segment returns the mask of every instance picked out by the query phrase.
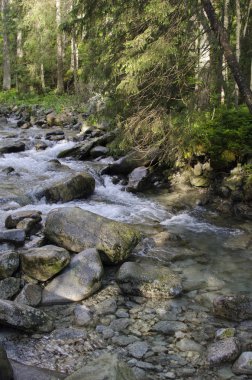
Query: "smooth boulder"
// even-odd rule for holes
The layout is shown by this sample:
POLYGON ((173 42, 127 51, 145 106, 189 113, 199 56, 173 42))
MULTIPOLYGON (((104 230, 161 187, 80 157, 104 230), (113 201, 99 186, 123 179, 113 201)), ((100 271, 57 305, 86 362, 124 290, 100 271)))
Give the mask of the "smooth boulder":
POLYGON ((91 361, 86 365, 66 378, 66 380, 127 380, 137 380, 131 368, 127 364, 120 360, 119 360, 117 356, 112 354, 104 354, 104 355, 91 361))
POLYGON ((88 173, 82 173, 72 177, 62 182, 57 183, 46 189, 42 191, 40 197, 45 197, 48 202, 66 202, 71 201, 75 199, 80 199, 85 198, 93 194, 95 187, 95 181, 93 177, 88 173))
POLYGON ((128 294, 144 296, 148 298, 162 298, 166 299, 178 296, 182 293, 182 288, 181 281, 178 275, 167 267, 161 266, 155 266, 143 263, 125 262, 120 268, 117 274, 116 281, 124 293, 128 294))
POLYGON ((129 181, 126 189, 129 191, 134 192, 143 191, 149 188, 150 186, 150 181, 148 181, 149 177, 149 172, 148 168, 144 167, 139 167, 135 169, 130 173, 129 177, 129 181))
POLYGON ((108 219, 93 213, 81 209, 77 207, 61 208, 51 211, 48 215, 45 226, 45 235, 48 240, 73 252, 79 252, 87 248, 95 247, 99 252, 104 253, 110 262, 116 263, 126 259, 140 240, 140 233, 128 225, 108 219))
POLYGON ((68 252, 63 248, 51 245, 47 245, 42 247, 30 249, 24 252, 20 255, 22 267, 23 272, 29 276, 36 279, 40 281, 46 281, 58 273, 69 264, 70 260, 70 256, 68 252))
POLYGON ((246 352, 243 352, 234 364, 232 368, 232 370, 235 374, 240 375, 244 375, 242 374, 248 375, 252 375, 252 352, 248 352, 250 351, 246 352))
POLYGON ((42 333, 51 332, 54 327, 52 320, 48 317, 46 313, 31 307, 22 304, 18 304, 12 301, 0 300, 0 324, 6 325, 29 332, 35 332, 42 333))
POLYGON ((95 249, 88 249, 81 252, 73 257, 70 264, 60 275, 55 278, 44 288, 42 296, 42 304, 57 304, 80 301, 88 297, 97 291, 101 286, 101 281, 103 273, 103 268, 99 254, 95 249))

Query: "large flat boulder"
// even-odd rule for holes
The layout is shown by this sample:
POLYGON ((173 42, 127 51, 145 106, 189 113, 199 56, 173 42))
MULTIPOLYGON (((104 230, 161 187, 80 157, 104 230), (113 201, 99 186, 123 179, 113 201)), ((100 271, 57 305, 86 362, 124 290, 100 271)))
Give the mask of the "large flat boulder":
POLYGON ((62 182, 57 183, 46 189, 41 192, 40 197, 45 197, 48 202, 66 202, 71 201, 75 199, 80 199, 85 198, 89 196, 94 193, 95 187, 95 181, 93 177, 88 173, 81 173, 66 180, 62 182))
POLYGON ((66 380, 127 380, 137 380, 131 368, 127 364, 120 360, 118 358, 116 355, 106 354, 92 361, 91 361, 86 365, 71 375, 66 378, 66 380))
POLYGON ((177 274, 168 268, 163 266, 155 266, 143 263, 125 262, 120 268, 117 274, 117 282, 124 293, 128 294, 144 296, 150 298, 162 298, 166 299, 178 296, 182 293, 182 289, 181 280, 177 274))
POLYGON ((81 209, 77 207, 72 207, 68 208, 61 208, 51 211, 48 215, 45 227, 45 235, 48 240, 70 251, 79 252, 87 248, 95 247, 100 252, 106 255, 110 262, 116 263, 126 259, 130 254, 140 239, 140 233, 131 226, 105 218, 96 214, 81 209))
POLYGON ((36 279, 40 281, 46 281, 58 273, 69 264, 70 260, 70 254, 63 248, 51 245, 47 245, 42 247, 29 249, 30 250, 25 251, 20 255, 22 267, 23 272, 29 276, 36 279))
POLYGON ((58 276, 51 281, 45 288, 42 295, 42 304, 58 304, 70 302, 80 301, 88 297, 97 291, 101 286, 101 281, 103 273, 103 268, 99 254, 95 249, 87 249, 73 257, 69 266, 58 276))
POLYGON ((0 146, 0 154, 5 154, 14 153, 18 152, 25 151, 25 143, 21 142, 7 142, 9 143, 5 143, 1 145, 0 146))
POLYGON ((13 301, 0 300, 0 324, 6 325, 29 332, 36 332, 40 333, 51 332, 54 328, 52 320, 48 317, 46 313, 26 305, 14 303, 13 301))

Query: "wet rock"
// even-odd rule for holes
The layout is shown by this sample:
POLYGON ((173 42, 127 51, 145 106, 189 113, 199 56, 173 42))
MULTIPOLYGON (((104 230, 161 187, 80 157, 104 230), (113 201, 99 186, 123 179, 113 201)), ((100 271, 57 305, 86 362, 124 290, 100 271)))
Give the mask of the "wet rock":
POLYGON ((252 375, 252 352, 243 352, 234 364, 232 368, 232 370, 235 374, 240 375, 244 374, 247 375, 252 375))
POLYGON ((0 243, 3 242, 7 242, 16 244, 20 244, 24 243, 26 236, 25 231, 20 229, 16 229, 14 230, 0 230, 0 243))
POLYGON ((241 321, 252 318, 252 298, 248 297, 244 295, 239 295, 235 296, 220 296, 214 299, 213 304, 213 309, 215 316, 235 321, 241 321))
POLYGON ((13 213, 8 216, 5 221, 5 227, 9 229, 16 228, 19 222, 20 223, 22 220, 27 219, 32 219, 37 223, 41 222, 42 219, 40 211, 33 210, 30 210, 26 211, 21 211, 13 213))
POLYGON ((4 173, 8 175, 9 174, 13 173, 15 170, 14 168, 9 166, 9 167, 4 168, 2 171, 4 173))
POLYGON ((11 251, 6 251, 8 252, 0 252, 0 279, 3 279, 9 277, 18 269, 19 265, 19 254, 15 252, 11 251))
POLYGON ((35 148, 38 152, 39 151, 47 149, 48 145, 44 142, 42 141, 35 144, 35 148))
POLYGON ((123 318, 119 319, 116 319, 111 322, 110 327, 112 330, 117 332, 125 330, 131 324, 131 320, 128 318, 123 318))
POLYGON ((4 154, 15 153, 25 151, 25 143, 21 142, 14 142, 12 143, 8 143, 0 145, 0 154, 4 154))
POLYGON ((61 140, 62 138, 63 140, 65 136, 64 135, 64 131, 60 130, 52 130, 54 131, 47 132, 45 136, 45 139, 49 140, 53 140, 55 138, 53 137, 57 137, 61 140))
POLYGON ((49 332, 53 330, 53 323, 51 319, 43 312, 32 307, 20 304, 10 301, 0 300, 0 324, 11 326, 15 328, 30 332, 35 332, 42 333, 49 332))
POLYGON ((8 358, 6 352, 4 348, 0 346, 0 379, 3 380, 14 380, 12 367, 8 358))
POLYGON ((144 191, 150 187, 150 181, 148 181, 149 173, 149 172, 148 168, 144 167, 139 167, 135 169, 130 173, 129 178, 128 186, 126 187, 127 191, 136 192, 144 191))
POLYGON ((1 299, 5 300, 10 299, 19 292, 21 282, 20 279, 12 277, 8 277, 10 278, 5 278, 5 279, 0 281, 0 299, 1 299))
POLYGON ((117 274, 117 283, 125 294, 141 295, 150 298, 170 298, 178 296, 182 293, 182 288, 181 281, 178 275, 166 267, 160 266, 155 266, 148 264, 129 262, 127 262, 122 265, 117 274))
POLYGON ((45 231, 45 235, 48 240, 74 252, 79 252, 84 249, 92 247, 96 247, 99 252, 104 253, 109 260, 116 263, 127 258, 140 239, 140 233, 132 227, 119 222, 114 221, 76 207, 56 209, 49 213, 46 222, 45 231))
POLYGON ((235 328, 222 328, 217 330, 215 335, 216 339, 221 340, 223 340, 229 338, 234 337, 235 333, 235 328))
POLYGON ((181 351, 185 351, 184 352, 188 351, 199 352, 199 353, 202 352, 202 346, 193 340, 192 339, 184 338, 182 339, 176 343, 176 347, 181 351))
POLYGON ((29 306, 33 306, 34 307, 39 305, 41 301, 42 295, 42 291, 41 287, 35 284, 26 284, 20 293, 15 299, 15 302, 18 303, 24 304, 29 306))
POLYGON ((129 345, 130 344, 134 343, 139 340, 138 338, 133 335, 120 335, 112 338, 113 345, 114 344, 124 347, 129 345))
POLYGON ((101 146, 97 146, 93 148, 92 148, 90 152, 90 155, 92 159, 100 157, 105 156, 109 153, 109 149, 107 147, 101 146))
POLYGON ((94 249, 88 249, 81 252, 72 258, 69 266, 58 276, 51 281, 45 288, 43 292, 42 299, 42 304, 57 304, 78 301, 85 299, 97 291, 101 286, 101 280, 103 273, 103 267, 98 252, 94 249))
POLYGON ((82 173, 75 176, 62 182, 57 183, 46 189, 40 194, 40 198, 45 197, 48 202, 67 202, 72 200, 77 199, 85 198, 89 196, 94 192, 95 186, 95 180, 90 174, 86 173, 82 173))
POLYGON ((181 331, 186 332, 188 328, 186 324, 182 322, 176 321, 160 321, 153 326, 151 330, 155 332, 161 333, 165 335, 174 335, 177 331, 181 331))
POLYGON ((207 358, 208 361, 210 365, 217 365, 224 362, 232 362, 239 356, 240 352, 240 345, 239 341, 235 338, 231 337, 233 338, 228 338, 224 340, 221 340, 212 344, 208 347, 207 358))
POLYGON ((113 380, 137 380, 131 369, 127 364, 120 360, 118 358, 116 355, 106 354, 90 362, 85 366, 66 378, 66 380, 108 380, 106 379, 113 380))
POLYGON ((146 342, 138 341, 139 342, 135 342, 131 344, 129 344, 129 346, 127 348, 130 355, 138 359, 142 358, 145 355, 149 348, 148 344, 146 342))
POLYGON ((101 302, 96 306, 96 314, 98 315, 102 315, 113 314, 116 312, 117 306, 116 300, 113 297, 112 299, 108 299, 101 302))
POLYGON ((39 248, 34 248, 27 251, 22 252, 20 257, 21 259, 22 269, 25 274, 40 281, 46 281, 48 280, 58 273, 69 264, 70 260, 70 256, 68 252, 63 248, 51 245, 47 245, 39 248))
POLYGON ((36 233, 42 226, 38 224, 36 220, 27 218, 21 221, 17 224, 17 229, 21 229, 25 231, 26 235, 26 236, 30 236, 32 233, 36 233))
POLYGON ((101 174, 118 175, 127 175, 137 168, 140 167, 147 165, 153 159, 155 155, 154 152, 148 156, 145 155, 147 154, 142 154, 138 152, 132 152, 126 156, 122 157, 111 164, 110 164, 101 171, 101 174))
POLYGON ((86 305, 77 305, 74 310, 74 321, 77 326, 87 326, 91 322, 92 316, 90 309, 85 306, 86 305))

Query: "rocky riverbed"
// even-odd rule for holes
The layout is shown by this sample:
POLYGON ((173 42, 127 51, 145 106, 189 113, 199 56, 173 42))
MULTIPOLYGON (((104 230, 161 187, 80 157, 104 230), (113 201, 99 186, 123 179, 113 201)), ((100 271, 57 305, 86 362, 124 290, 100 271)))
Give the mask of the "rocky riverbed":
POLYGON ((154 173, 148 168, 154 153, 144 158, 135 153, 115 161, 108 153, 107 145, 114 136, 104 126, 89 129, 78 119, 80 115, 72 114, 59 117, 52 112, 35 108, 29 111, 16 108, 11 111, 6 109, 1 120, 0 143, 0 243, 0 343, 0 378, 25 380, 42 379, 111 379, 134 380, 189 379, 194 380, 233 379, 252 379, 252 314, 251 281, 252 227, 247 206, 245 218, 229 218, 203 206, 209 196, 204 186, 196 187, 191 183, 174 179, 173 186, 159 173, 154 173), (144 196, 140 192, 150 187, 151 192, 144 196))

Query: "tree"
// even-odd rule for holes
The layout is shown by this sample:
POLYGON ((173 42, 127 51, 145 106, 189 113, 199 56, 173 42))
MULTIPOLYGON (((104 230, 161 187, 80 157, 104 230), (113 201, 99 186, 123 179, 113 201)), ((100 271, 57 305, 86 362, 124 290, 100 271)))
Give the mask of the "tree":
POLYGON ((10 47, 9 43, 8 26, 9 0, 2 0, 1 3, 2 16, 3 34, 3 90, 9 90, 11 87, 11 75, 10 56, 10 47))
POLYGON ((63 71, 63 43, 62 32, 60 29, 61 24, 62 20, 61 11, 61 0, 56 0, 56 14, 57 34, 57 92, 60 94, 64 92, 63 71))
POLYGON ((201 3, 209 21, 210 25, 218 40, 220 44, 223 49, 226 60, 229 67, 234 77, 236 83, 242 96, 243 96, 246 104, 252 114, 252 93, 240 69, 240 67, 235 54, 233 52, 229 42, 227 32, 218 20, 215 11, 211 2, 211 0, 201 0, 201 3))

